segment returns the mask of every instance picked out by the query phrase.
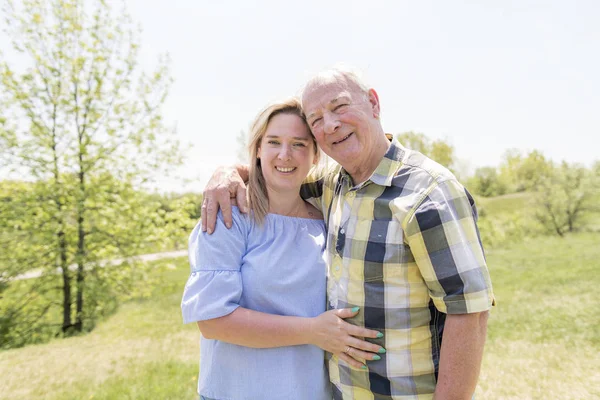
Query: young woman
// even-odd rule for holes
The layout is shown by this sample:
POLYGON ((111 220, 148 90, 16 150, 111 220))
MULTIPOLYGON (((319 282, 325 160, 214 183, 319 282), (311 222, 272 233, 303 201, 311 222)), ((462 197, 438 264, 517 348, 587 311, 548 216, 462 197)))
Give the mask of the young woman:
POLYGON ((184 323, 196 322, 202 333, 200 374, 198 389, 201 399, 231 400, 258 399, 322 400, 331 399, 330 385, 325 365, 324 350, 344 358, 355 368, 365 367, 360 361, 376 359, 380 347, 361 339, 378 337, 379 332, 354 326, 342 320, 357 314, 358 308, 326 311, 326 267, 323 257, 326 236, 324 223, 319 211, 301 199, 299 192, 301 183, 318 160, 318 149, 307 125, 298 99, 290 100, 268 106, 254 121, 251 131, 250 155, 252 160, 249 173, 248 197, 251 213, 246 215, 233 208, 233 227, 226 229, 220 214, 214 234, 202 233, 200 223, 191 234, 189 252, 192 271, 185 288, 182 303, 184 323))

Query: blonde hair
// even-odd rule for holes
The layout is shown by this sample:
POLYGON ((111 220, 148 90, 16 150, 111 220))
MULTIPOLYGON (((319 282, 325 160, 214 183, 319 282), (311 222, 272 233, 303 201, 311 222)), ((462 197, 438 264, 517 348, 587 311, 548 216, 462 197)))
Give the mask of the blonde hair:
MULTIPOLYGON (((273 117, 279 114, 290 114, 298 116, 306 126, 308 131, 310 132, 306 119, 301 107, 301 104, 298 98, 294 97, 278 102, 270 105, 260 112, 251 125, 249 137, 250 141, 248 146, 250 163, 248 187, 247 191, 248 203, 254 219, 257 223, 262 224, 269 210, 269 201, 266 183, 263 175, 260 160, 258 157, 258 151, 269 123, 273 117)), ((311 133, 315 154, 318 158, 318 148, 314 137, 311 133)))

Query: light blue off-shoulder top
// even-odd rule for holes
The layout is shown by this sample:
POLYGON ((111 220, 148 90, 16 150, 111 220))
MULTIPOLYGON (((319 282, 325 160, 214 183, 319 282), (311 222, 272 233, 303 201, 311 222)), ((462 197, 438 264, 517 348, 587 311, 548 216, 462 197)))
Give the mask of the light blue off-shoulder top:
MULTIPOLYGON (((326 311, 326 268, 323 256, 325 248, 325 227, 323 221, 268 214, 263 225, 259 226, 248 216, 240 213, 237 207, 233 207, 233 225, 230 230, 225 227, 222 214, 218 215, 217 225, 212 236, 202 232, 198 223, 189 238, 189 255, 191 274, 186 284, 181 305, 184 323, 212 319, 230 314, 238 307, 279 315, 313 317, 326 311)), ((198 393, 206 397, 221 400, 279 399, 300 400, 320 400, 331 399, 331 390, 322 349, 311 345, 303 345, 264 349, 249 348, 220 341, 201 338, 201 360, 198 393)), ((274 331, 264 335, 275 335, 274 331)))

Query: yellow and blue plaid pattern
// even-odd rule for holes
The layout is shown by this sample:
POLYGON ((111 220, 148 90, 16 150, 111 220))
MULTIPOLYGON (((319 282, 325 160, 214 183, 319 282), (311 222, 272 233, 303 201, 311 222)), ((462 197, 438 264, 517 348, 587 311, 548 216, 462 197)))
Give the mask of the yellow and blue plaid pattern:
POLYGON ((367 370, 355 369, 333 355, 328 361, 335 399, 431 399, 436 385, 441 343, 446 314, 476 313, 488 310, 493 304, 492 288, 476 223, 477 214, 473 198, 448 170, 421 154, 404 148, 394 139, 388 151, 369 180, 352 187, 350 176, 339 166, 324 176, 302 186, 302 195, 322 209, 327 226, 328 288, 329 308, 360 307, 360 313, 348 322, 384 332, 383 338, 371 340, 387 349, 379 361, 368 361, 367 370))

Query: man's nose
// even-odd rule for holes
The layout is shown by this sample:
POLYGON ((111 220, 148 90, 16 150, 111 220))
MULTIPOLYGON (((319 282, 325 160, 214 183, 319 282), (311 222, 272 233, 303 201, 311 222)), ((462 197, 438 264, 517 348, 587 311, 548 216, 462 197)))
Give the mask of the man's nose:
POLYGON ((332 113, 326 113, 323 115, 324 131, 327 134, 335 133, 341 125, 336 115, 332 113))

